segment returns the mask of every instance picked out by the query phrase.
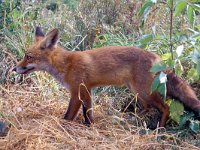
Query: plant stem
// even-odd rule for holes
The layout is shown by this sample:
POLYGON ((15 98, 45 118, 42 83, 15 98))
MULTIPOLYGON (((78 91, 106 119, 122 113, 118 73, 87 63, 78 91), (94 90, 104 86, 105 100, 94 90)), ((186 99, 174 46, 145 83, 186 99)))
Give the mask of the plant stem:
POLYGON ((173 27, 173 10, 174 6, 173 8, 174 3, 173 5, 173 0, 171 0, 170 14, 170 49, 172 60, 174 60, 173 49, 172 37, 173 27))

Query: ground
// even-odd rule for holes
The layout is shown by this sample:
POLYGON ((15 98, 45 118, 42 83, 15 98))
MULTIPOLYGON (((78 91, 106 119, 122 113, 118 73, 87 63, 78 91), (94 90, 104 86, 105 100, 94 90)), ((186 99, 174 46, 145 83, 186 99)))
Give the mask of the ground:
POLYGON ((2 92, 1 101, 1 121, 5 122, 9 127, 8 134, 0 139, 0 149, 30 150, 34 149, 49 149, 53 150, 68 149, 133 149, 200 149, 199 141, 200 137, 200 134, 191 134, 188 136, 179 137, 177 132, 173 132, 166 129, 157 129, 153 130, 147 129, 144 121, 136 115, 130 119, 130 117, 127 113, 123 113, 112 107, 113 103, 113 99, 102 92, 93 98, 94 100, 94 110, 95 122, 90 128, 82 124, 82 115, 81 111, 75 121, 71 122, 62 119, 66 110, 70 96, 69 93, 62 88, 57 86, 51 87, 49 86, 56 83, 50 81, 44 85, 44 83, 38 84, 40 80, 36 83, 29 82, 29 77, 22 83, 8 84, 0 87, 2 92))

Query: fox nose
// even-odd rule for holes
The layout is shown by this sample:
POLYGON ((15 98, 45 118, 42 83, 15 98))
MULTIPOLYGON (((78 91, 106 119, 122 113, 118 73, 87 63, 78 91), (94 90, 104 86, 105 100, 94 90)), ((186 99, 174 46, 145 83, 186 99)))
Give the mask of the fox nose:
POLYGON ((15 67, 11 70, 14 71, 16 72, 16 67, 15 67))

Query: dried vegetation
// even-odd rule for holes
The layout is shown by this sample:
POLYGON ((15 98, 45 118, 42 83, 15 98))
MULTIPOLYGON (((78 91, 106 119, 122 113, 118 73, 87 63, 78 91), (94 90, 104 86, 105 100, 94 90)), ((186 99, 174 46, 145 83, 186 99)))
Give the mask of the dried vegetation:
MULTIPOLYGON (((106 103, 109 99, 109 97, 95 97, 102 99, 102 103, 94 103, 95 120, 95 124, 88 128, 81 123, 82 117, 80 112, 75 122, 71 122, 61 119, 67 107, 66 99, 69 97, 67 93, 63 94, 62 90, 55 95, 51 94, 47 96, 42 94, 40 89, 32 87, 29 85, 9 85, 5 87, 1 87, 2 92, 1 109, 1 119, 11 125, 10 129, 8 132, 7 136, 0 139, 0 149, 14 149, 19 150, 26 149, 30 150, 35 149, 105 149, 198 149, 198 147, 192 145, 191 142, 184 141, 176 137, 176 134, 168 133, 165 131, 153 130, 149 130, 140 125, 135 125, 130 123, 124 118, 122 113, 116 112, 106 103), (112 110, 112 114, 109 112, 112 110)), ((195 144, 198 146, 198 143, 195 144)))

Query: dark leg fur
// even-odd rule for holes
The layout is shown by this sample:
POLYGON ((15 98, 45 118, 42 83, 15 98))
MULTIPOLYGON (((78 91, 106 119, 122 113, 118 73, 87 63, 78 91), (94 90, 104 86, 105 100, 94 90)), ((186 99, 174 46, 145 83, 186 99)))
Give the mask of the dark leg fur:
POLYGON ((91 123, 93 123, 93 112, 92 105, 91 94, 91 90, 85 86, 81 86, 80 89, 81 93, 80 97, 81 95, 82 104, 83 114, 85 122, 86 125, 89 126, 90 126, 91 123))
POLYGON ((155 92, 151 94, 152 103, 152 107, 153 106, 159 110, 162 114, 162 115, 161 119, 159 123, 159 127, 164 127, 167 120, 168 120, 170 112, 169 110, 169 106, 168 105, 164 103, 164 101, 158 93, 155 92))
POLYGON ((84 119, 84 123, 86 126, 90 126, 91 124, 90 120, 87 115, 87 109, 84 105, 83 103, 82 105, 83 113, 84 119))
POLYGON ((69 103, 68 109, 64 117, 64 119, 69 120, 74 120, 74 119, 76 116, 81 105, 81 101, 76 97, 75 98, 71 98, 71 99, 69 103))

